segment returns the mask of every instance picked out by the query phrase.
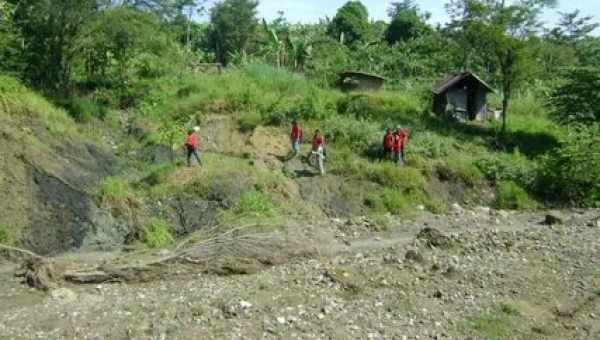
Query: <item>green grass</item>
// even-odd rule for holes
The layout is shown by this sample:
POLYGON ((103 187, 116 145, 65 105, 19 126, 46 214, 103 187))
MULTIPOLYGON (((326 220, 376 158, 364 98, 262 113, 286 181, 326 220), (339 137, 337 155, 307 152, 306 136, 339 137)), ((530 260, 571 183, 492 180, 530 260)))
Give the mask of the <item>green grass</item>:
POLYGON ((262 123, 262 117, 260 113, 256 111, 249 111, 251 112, 246 112, 241 115, 239 119, 240 130, 243 132, 250 132, 252 131, 258 126, 262 123))
POLYGON ((153 218, 144 225, 143 230, 143 237, 142 242, 148 247, 153 249, 165 247, 173 243, 174 239, 171 233, 171 227, 168 223, 164 221, 159 219, 153 218))
POLYGON ((484 183, 484 175, 476 165, 474 160, 471 157, 456 153, 452 153, 449 157, 445 158, 444 161, 440 162, 436 165, 436 170, 438 177, 444 180, 449 180, 463 183, 471 189, 484 183))
POLYGON ((0 111, 18 119, 28 120, 28 126, 40 125, 54 135, 66 137, 71 136, 78 136, 77 132, 76 125, 69 115, 63 110, 58 108, 41 96, 26 88, 16 79, 6 76, 0 76, 0 111))
POLYGON ((9 230, 8 226, 1 224, 0 225, 0 243, 8 244, 11 243, 10 237, 9 230))
POLYGON ((514 182, 510 181, 502 181, 497 183, 496 194, 496 198, 495 207, 502 209, 513 209, 517 210, 530 209, 534 209, 538 207, 538 204, 524 189, 514 182))
POLYGON ((235 209, 236 214, 243 216, 255 217, 260 218, 265 218, 274 217, 276 212, 275 208, 272 202, 268 196, 263 193, 259 191, 254 190, 243 193, 235 209))
POLYGON ((467 327, 468 327, 474 330, 487 340, 501 340, 510 338, 513 333, 515 327, 515 323, 521 314, 515 306, 503 303, 493 310, 477 316, 472 317, 467 320, 467 327))
POLYGON ((99 198, 102 207, 112 210, 113 214, 118 216, 122 215, 126 215, 130 213, 139 206, 138 198, 131 187, 128 182, 120 178, 114 177, 110 177, 105 179, 103 183, 101 183, 99 190, 99 198))

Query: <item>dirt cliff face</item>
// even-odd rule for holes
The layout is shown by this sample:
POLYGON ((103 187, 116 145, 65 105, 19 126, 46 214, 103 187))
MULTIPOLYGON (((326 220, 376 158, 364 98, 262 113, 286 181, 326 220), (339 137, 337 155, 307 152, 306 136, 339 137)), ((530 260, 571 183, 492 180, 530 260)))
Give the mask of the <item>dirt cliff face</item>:
POLYGON ((96 246, 103 247, 121 242, 126 228, 96 207, 93 197, 92 190, 102 179, 115 173, 117 165, 116 158, 102 148, 79 139, 74 135, 55 135, 33 122, 22 122, 9 115, 0 112, 0 139, 2 146, 0 150, 0 194, 3 198, 0 202, 0 224, 9 231, 13 242, 21 243, 26 247, 41 254, 53 254, 76 248, 96 246))

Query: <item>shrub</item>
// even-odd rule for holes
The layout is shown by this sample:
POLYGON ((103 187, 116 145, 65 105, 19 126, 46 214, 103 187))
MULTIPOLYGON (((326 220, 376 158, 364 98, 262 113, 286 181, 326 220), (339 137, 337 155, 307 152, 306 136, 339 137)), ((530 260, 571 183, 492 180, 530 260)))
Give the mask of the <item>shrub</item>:
POLYGON ((385 188, 381 193, 369 195, 365 201, 365 204, 375 212, 380 213, 388 212, 393 214, 398 215, 408 212, 414 203, 410 201, 409 196, 396 189, 389 188, 385 188))
POLYGON ((510 181, 502 181, 497 183, 496 192, 496 207, 502 209, 534 209, 538 206, 537 204, 524 189, 514 182, 510 181))
POLYGON ((417 169, 410 167, 400 167, 390 162, 371 165, 369 169, 368 178, 373 181, 386 187, 391 187, 399 190, 402 192, 418 192, 423 190, 426 184, 426 180, 422 173, 417 169))
POLYGON ((483 173, 479 169, 470 158, 458 154, 454 154, 442 162, 438 163, 436 167, 436 171, 440 179, 447 180, 459 181, 472 188, 483 183, 484 177, 483 173))
POLYGON ((550 152, 542 158, 535 190, 548 200, 573 203, 584 206, 600 206, 600 124, 588 126, 576 126, 567 129, 561 140, 561 146, 550 152))
POLYGON ((130 213, 132 209, 138 207, 138 202, 129 184, 125 181, 121 179, 113 177, 109 177, 101 184, 99 192, 100 200, 102 207, 111 209, 114 215, 126 215, 130 213))
POLYGON ((156 248, 161 248, 167 246, 175 241, 171 233, 171 228, 169 224, 164 221, 159 219, 153 218, 144 226, 143 231, 143 237, 142 241, 147 247, 155 249, 156 248))
POLYGON ((448 156, 455 149, 459 142, 455 139, 450 137, 446 137, 427 131, 411 131, 410 142, 410 152, 428 158, 440 158, 448 156))
POLYGON ((537 163, 528 159, 517 150, 511 154, 491 154, 476 161, 477 167, 481 170, 488 180, 496 182, 501 181, 512 181, 526 188, 531 188, 536 179, 537 171, 537 163))
MULTIPOLYGON (((161 184, 165 182, 168 176, 175 170, 175 166, 171 164, 167 164, 165 165, 159 166, 152 170, 142 181, 147 184, 151 186, 156 186, 161 184)), ((127 188, 117 188, 118 190, 122 190, 127 188)), ((114 185, 116 184, 111 184, 114 185)))
POLYGON ((275 214, 275 209, 271 200, 263 193, 259 191, 253 190, 254 191, 249 191, 242 194, 235 210, 236 214, 255 217, 273 217, 275 214))
POLYGON ((105 118, 107 111, 106 107, 89 98, 73 97, 69 102, 65 103, 65 105, 70 114, 77 122, 84 123, 88 122, 92 120, 92 118, 103 119, 105 118))
POLYGON ((240 130, 243 132, 248 132, 252 131, 258 126, 261 124, 262 118, 260 113, 256 111, 250 111, 243 114, 242 115, 239 120, 240 130))
POLYGON ((374 143, 380 143, 380 138, 381 132, 378 124, 363 120, 337 115, 330 117, 324 122, 325 130, 329 142, 348 147, 356 151, 366 151, 374 143))

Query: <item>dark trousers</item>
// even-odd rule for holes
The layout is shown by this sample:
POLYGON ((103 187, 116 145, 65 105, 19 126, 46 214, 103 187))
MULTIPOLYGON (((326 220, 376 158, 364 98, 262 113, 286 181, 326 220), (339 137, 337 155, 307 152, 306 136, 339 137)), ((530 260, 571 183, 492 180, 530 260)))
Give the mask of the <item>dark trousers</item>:
POLYGON ((188 146, 187 149, 187 162, 188 166, 192 167, 191 159, 192 161, 192 157, 194 157, 199 165, 202 165, 198 152, 198 150, 192 147, 188 146))

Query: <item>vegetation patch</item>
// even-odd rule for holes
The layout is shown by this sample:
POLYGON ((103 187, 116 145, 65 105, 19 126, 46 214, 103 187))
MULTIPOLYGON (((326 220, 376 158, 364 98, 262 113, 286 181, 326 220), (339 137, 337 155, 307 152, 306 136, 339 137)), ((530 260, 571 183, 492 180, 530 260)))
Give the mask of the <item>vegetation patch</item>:
POLYGON ((162 220, 156 218, 152 218, 144 225, 143 230, 142 240, 144 244, 148 247, 153 249, 166 247, 171 244, 174 240, 171 231, 171 226, 166 222, 162 220))
POLYGON ((514 182, 510 181, 502 181, 497 183, 496 192, 496 200, 495 204, 498 209, 534 209, 538 207, 537 203, 524 189, 514 182))
POLYGON ((134 209, 139 207, 139 202, 129 183, 122 179, 114 177, 109 177, 101 184, 99 192, 100 200, 102 207, 111 209, 114 215, 119 216, 128 214, 134 209))
POLYGON ((506 304, 502 304, 493 311, 487 312, 481 315, 470 318, 467 321, 468 327, 474 330, 486 339, 493 340, 509 339, 513 331, 516 320, 520 315, 519 311, 513 306, 506 304))
POLYGON ((0 224, 0 243, 9 244, 11 243, 10 235, 8 226, 4 225, 5 224, 0 224))
POLYGON ((246 192, 241 196, 239 201, 235 209, 236 213, 243 216, 254 217, 260 217, 267 218, 275 216, 275 208, 272 202, 269 197, 260 191, 255 190, 246 192))

